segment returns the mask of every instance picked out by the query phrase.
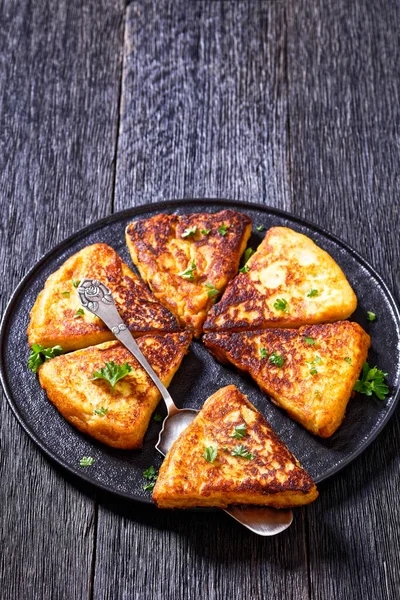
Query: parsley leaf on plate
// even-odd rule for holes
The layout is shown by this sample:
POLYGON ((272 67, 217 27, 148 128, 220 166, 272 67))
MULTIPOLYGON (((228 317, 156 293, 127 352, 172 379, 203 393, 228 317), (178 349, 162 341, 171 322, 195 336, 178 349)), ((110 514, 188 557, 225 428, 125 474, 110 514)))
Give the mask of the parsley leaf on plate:
POLYGON ((116 383, 127 375, 132 371, 132 367, 127 363, 121 365, 117 364, 113 361, 105 362, 105 367, 101 368, 100 370, 93 373, 91 380, 103 379, 107 381, 110 385, 112 389, 113 393, 115 388, 116 383))
POLYGON ((85 456, 81 459, 80 460, 80 465, 83 466, 91 466, 95 461, 95 459, 93 457, 85 456))
POLYGON ((377 368, 376 366, 371 368, 367 362, 365 362, 362 369, 361 378, 356 383, 353 389, 356 391, 368 396, 376 395, 380 400, 384 400, 385 396, 389 394, 389 389, 385 382, 387 374, 377 368))
POLYGON ((376 318, 377 318, 375 313, 370 311, 367 311, 367 319, 372 322, 376 320, 376 318))
POLYGON ((260 232, 264 231, 265 228, 264 225, 260 225, 256 227, 256 230, 260 232))
POLYGON ((153 491, 157 479, 158 473, 154 466, 149 467, 143 471, 143 474, 144 478, 148 480, 148 483, 144 484, 143 486, 143 490, 146 491, 153 491))
POLYGON ((51 348, 47 348, 37 343, 32 345, 31 352, 28 359, 28 368, 34 373, 36 373, 40 365, 46 360, 51 359, 64 353, 61 346, 58 345, 51 348))
POLYGON ((306 293, 307 297, 315 297, 319 295, 319 291, 316 289, 311 289, 306 293))

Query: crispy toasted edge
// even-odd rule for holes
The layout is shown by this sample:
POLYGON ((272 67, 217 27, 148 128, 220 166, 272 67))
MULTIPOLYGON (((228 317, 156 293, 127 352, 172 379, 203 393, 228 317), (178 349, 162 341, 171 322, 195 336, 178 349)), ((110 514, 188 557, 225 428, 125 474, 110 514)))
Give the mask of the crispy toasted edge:
MULTIPOLYGON (((358 378, 363 365, 367 358, 369 348, 371 344, 371 338, 358 323, 346 321, 332 323, 337 326, 341 323, 350 323, 354 328, 355 335, 359 336, 359 343, 360 354, 357 360, 357 364, 353 366, 352 376, 347 385, 347 392, 336 403, 335 409, 331 408, 328 414, 323 418, 316 419, 314 414, 312 419, 307 419, 298 411, 294 411, 292 403, 281 396, 276 395, 261 377, 251 373, 251 369, 246 367, 232 357, 228 351, 218 345, 218 337, 230 337, 229 333, 219 332, 210 332, 203 336, 203 342, 207 348, 221 364, 232 364, 241 371, 249 374, 264 393, 268 395, 272 402, 277 406, 285 410, 288 416, 312 433, 323 438, 331 437, 343 422, 347 406, 352 394, 354 386, 358 378)), ((266 330, 256 330, 248 332, 238 332, 235 336, 250 334, 255 337, 263 334, 266 330)), ((301 338, 302 330, 309 327, 309 325, 295 330, 301 338)), ((332 325, 328 323, 320 325, 332 325)))
POLYGON ((299 463, 297 459, 277 435, 263 415, 258 411, 245 395, 232 384, 220 389, 207 399, 201 410, 194 420, 180 435, 172 446, 161 466, 156 484, 153 491, 153 500, 159 508, 189 508, 198 506, 222 508, 226 508, 230 505, 250 504, 254 506, 271 506, 277 508, 284 508, 303 505, 313 502, 318 496, 318 491, 311 477, 299 463), (232 393, 239 394, 239 401, 256 414, 257 418, 268 431, 275 442, 283 445, 290 458, 297 468, 302 470, 310 481, 310 488, 306 491, 292 490, 267 494, 252 491, 241 492, 223 493, 223 497, 205 497, 200 494, 191 498, 186 498, 185 495, 173 496, 166 486, 168 479, 167 473, 175 454, 179 453, 181 445, 199 421, 201 422, 210 406, 219 402, 224 403, 227 395, 232 393), (249 503, 249 495, 253 496, 253 502, 249 503))
MULTIPOLYGON (((116 422, 108 423, 113 436, 104 433, 104 427, 105 423, 101 423, 103 431, 98 431, 86 422, 79 418, 80 411, 70 402, 71 390, 61 390, 53 385, 57 366, 65 361, 65 355, 61 355, 42 364, 38 370, 39 382, 50 400, 65 419, 83 433, 111 447, 122 449, 140 449, 143 445, 143 439, 149 425, 151 415, 162 397, 157 390, 152 409, 148 411, 147 419, 143 419, 140 425, 136 423, 133 431, 126 432, 123 424, 116 422), (65 413, 65 407, 72 408, 73 412, 69 415, 65 413), (119 433, 118 438, 114 436, 119 433)), ((181 357, 176 368, 172 369, 167 377, 162 379, 165 387, 169 386, 174 376, 180 367, 183 358, 188 351, 192 337, 190 332, 177 332, 166 335, 173 336, 186 336, 186 340, 177 342, 180 348, 177 354, 181 353, 181 357)), ((121 343, 116 340, 78 350, 68 354, 69 357, 75 355, 84 356, 86 352, 92 349, 105 349, 121 343)), ((165 336, 159 335, 160 340, 165 336)))

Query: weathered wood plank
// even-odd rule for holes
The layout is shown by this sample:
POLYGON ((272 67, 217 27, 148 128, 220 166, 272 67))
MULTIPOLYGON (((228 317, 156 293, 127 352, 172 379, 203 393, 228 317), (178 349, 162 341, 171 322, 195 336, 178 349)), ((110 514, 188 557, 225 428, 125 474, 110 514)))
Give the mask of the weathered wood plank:
MULTIPOLYGON (((400 6, 392 2, 351 2, 336 0, 331 2, 306 2, 288 3, 288 30, 289 132, 293 210, 327 228, 347 241, 373 264, 394 291, 400 282, 398 233, 400 229, 399 191, 400 80, 399 76, 400 50, 398 29, 400 6)), ((398 596, 400 564, 400 520, 397 499, 400 482, 398 466, 400 451, 400 420, 398 414, 368 451, 340 475, 323 487, 320 500, 308 512, 311 597, 321 599, 374 598, 390 599, 398 596)), ((378 317, 375 327, 379 328, 379 306, 378 317)))
MULTIPOLYGON (((117 160, 116 209, 177 197, 227 197, 258 201, 289 209, 286 134, 286 85, 284 63, 285 22, 282 4, 265 2, 181 2, 132 2, 129 6, 126 23, 121 124, 117 160)), ((220 599, 237 597, 259 599, 267 597, 308 598, 308 586, 304 531, 304 513, 300 511, 291 530, 274 539, 257 538, 223 515, 212 513, 168 513, 106 499, 100 503, 94 598, 118 600, 132 598, 220 599), (125 559, 110 563, 109 556, 117 554, 125 559)))
MULTIPOLYGON (((16 3, 7 0, 0 5, 0 194, 2 210, 0 256, 0 269, 2 274, 1 305, 3 309, 11 292, 28 269, 41 255, 66 236, 110 211, 113 187, 120 77, 122 65, 123 1, 102 2, 53 1, 36 3, 25 0, 16 3)), ((95 533, 96 506, 92 496, 43 457, 16 422, 3 395, 1 406, 1 457, 0 461, 1 551, 0 555, 1 597, 9 599, 81 599, 89 597, 95 533)))
POLYGON ((115 208, 119 209, 138 204, 182 197, 224 197, 249 201, 257 201, 289 209, 286 132, 285 25, 282 3, 236 1, 230 2, 174 2, 167 0, 156 3, 143 0, 129 5, 126 29, 121 121, 118 153, 115 208))

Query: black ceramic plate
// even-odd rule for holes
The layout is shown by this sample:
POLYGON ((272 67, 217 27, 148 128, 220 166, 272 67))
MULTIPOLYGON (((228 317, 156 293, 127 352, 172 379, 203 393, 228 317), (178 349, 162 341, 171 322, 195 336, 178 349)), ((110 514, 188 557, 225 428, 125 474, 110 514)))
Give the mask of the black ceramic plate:
MULTIPOLYGON (((28 348, 26 334, 30 310, 47 277, 75 252, 92 243, 105 242, 114 248, 129 265, 131 261, 124 239, 125 226, 134 218, 147 218, 161 212, 183 214, 195 212, 215 212, 227 208, 243 211, 252 218, 254 232, 249 243, 254 249, 265 235, 254 228, 262 223, 267 229, 273 226, 288 226, 311 237, 336 260, 345 273, 358 298, 359 304, 353 318, 372 336, 372 347, 369 354, 369 362, 387 372, 391 394, 383 401, 357 394, 349 403, 344 423, 330 439, 325 440, 315 437, 287 417, 285 413, 271 403, 251 379, 239 375, 233 368, 225 367, 215 361, 200 342, 192 342, 190 353, 186 356, 170 387, 170 391, 178 406, 200 408, 206 399, 219 388, 234 383, 266 417, 281 438, 318 483, 337 472, 354 459, 368 446, 388 421, 394 410, 399 396, 400 364, 400 323, 399 312, 389 291, 377 273, 357 253, 335 237, 313 225, 283 212, 259 205, 217 200, 187 201, 183 200, 144 206, 113 215, 86 228, 67 239, 46 255, 27 275, 17 288, 5 313, 0 334, 1 370, 2 383, 14 414, 25 430, 47 455, 73 473, 99 487, 128 498, 148 503, 152 502, 150 492, 144 492, 142 470, 151 465, 159 466, 163 460, 155 450, 160 424, 152 421, 145 438, 143 451, 125 451, 112 449, 82 434, 68 423, 48 400, 39 384, 37 376, 27 370, 28 348), (81 467, 79 461, 84 456, 92 456, 96 461, 91 467, 81 467), (378 320, 374 323, 367 322, 366 315, 368 310, 378 313, 378 320)), ((157 411, 164 415, 164 408, 161 403, 157 411)))

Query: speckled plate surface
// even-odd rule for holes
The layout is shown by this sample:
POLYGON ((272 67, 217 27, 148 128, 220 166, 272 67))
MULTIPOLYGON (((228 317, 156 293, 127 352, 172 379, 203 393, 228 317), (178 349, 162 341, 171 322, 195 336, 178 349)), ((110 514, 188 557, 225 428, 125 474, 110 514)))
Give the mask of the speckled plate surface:
MULTIPOLYGON (((285 413, 273 405, 250 378, 239 375, 233 368, 223 366, 216 362, 199 341, 192 342, 190 352, 185 358, 170 387, 170 391, 178 406, 200 408, 206 399, 219 388, 234 383, 266 417, 281 438, 318 483, 335 474, 364 451, 390 419, 399 398, 400 368, 400 315, 391 294, 380 277, 364 259, 340 240, 312 224, 280 211, 259 205, 218 200, 181 200, 138 207, 110 216, 78 232, 54 248, 33 267, 15 291, 4 314, 0 335, 1 379, 10 405, 17 419, 28 434, 48 456, 79 477, 99 487, 125 497, 152 504, 151 493, 143 491, 143 470, 150 465, 160 466, 162 458, 155 450, 160 424, 152 421, 145 437, 144 448, 139 451, 123 451, 110 448, 79 432, 60 415, 39 385, 38 378, 26 368, 29 351, 26 334, 30 310, 45 281, 67 258, 87 245, 98 242, 105 242, 114 248, 128 264, 132 265, 124 237, 125 226, 134 218, 148 218, 160 212, 183 214, 195 212, 215 212, 228 208, 245 212, 253 219, 253 234, 249 243, 254 249, 261 241, 266 232, 258 233, 254 227, 261 224, 267 229, 273 226, 287 226, 311 237, 336 260, 346 275, 358 298, 358 307, 351 319, 358 322, 372 337, 369 362, 388 373, 387 379, 391 392, 385 401, 357 394, 350 400, 344 422, 337 432, 327 440, 315 437, 287 417, 285 413), (81 467, 79 461, 84 456, 92 456, 96 461, 91 467, 81 467), (373 323, 366 321, 367 310, 377 313, 379 319, 373 323)), ((160 404, 157 412, 165 415, 165 408, 160 404)))

